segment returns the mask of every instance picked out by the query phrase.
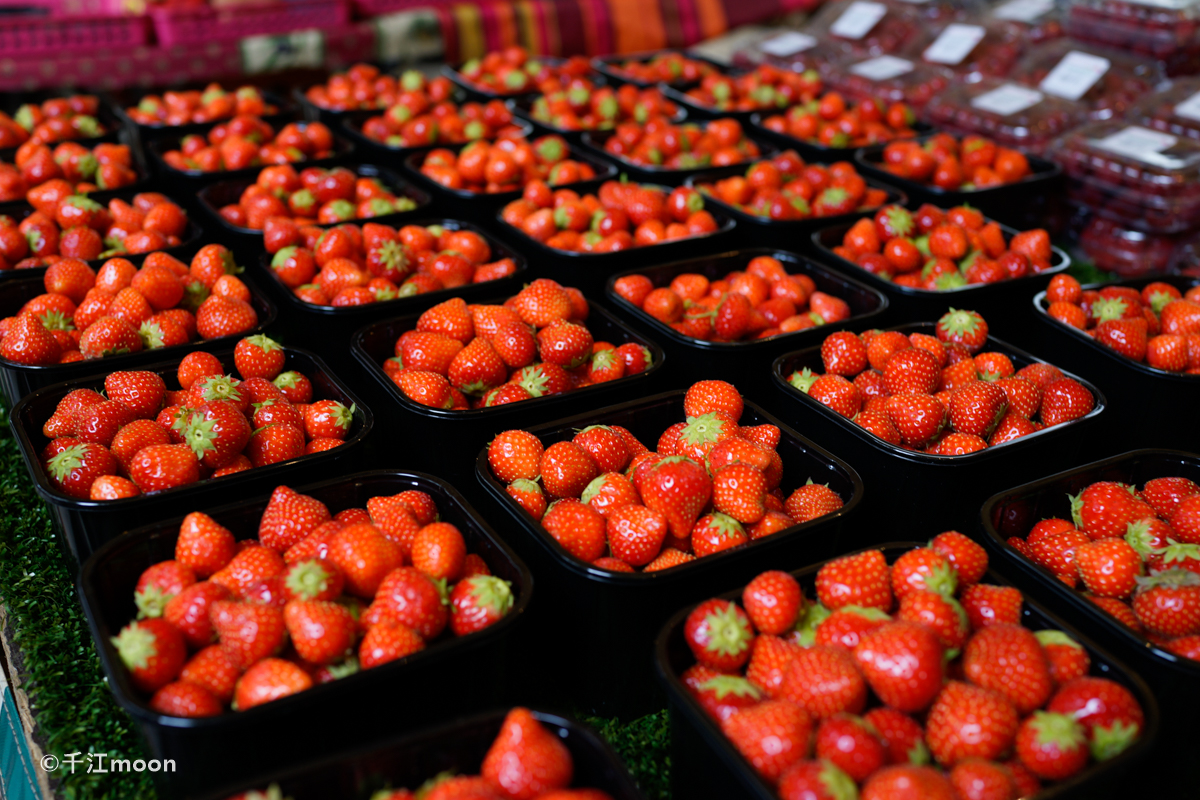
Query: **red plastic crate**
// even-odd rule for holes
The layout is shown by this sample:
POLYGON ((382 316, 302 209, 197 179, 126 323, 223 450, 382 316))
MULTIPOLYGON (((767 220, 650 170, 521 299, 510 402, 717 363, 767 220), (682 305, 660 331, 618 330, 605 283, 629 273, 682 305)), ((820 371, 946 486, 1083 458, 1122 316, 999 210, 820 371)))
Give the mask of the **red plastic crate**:
POLYGON ((19 15, 0 17, 0 52, 7 56, 38 57, 57 56, 63 53, 115 48, 122 49, 144 45, 149 40, 145 17, 116 15, 93 14, 67 17, 19 15))
POLYGON ((193 44, 240 39, 249 36, 280 34, 296 30, 315 28, 322 29, 343 25, 348 19, 349 6, 342 0, 289 0, 289 2, 277 2, 217 9, 210 6, 202 6, 191 8, 154 8, 150 12, 158 42, 163 45, 193 44))

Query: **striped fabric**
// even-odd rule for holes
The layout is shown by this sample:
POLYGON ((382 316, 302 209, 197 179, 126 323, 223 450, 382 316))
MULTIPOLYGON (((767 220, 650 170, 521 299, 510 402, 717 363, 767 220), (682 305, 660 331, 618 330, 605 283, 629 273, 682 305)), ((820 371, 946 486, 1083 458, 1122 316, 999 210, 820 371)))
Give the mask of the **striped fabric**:
POLYGON ((521 44, 535 54, 558 56, 578 54, 595 55, 688 46, 720 34, 737 25, 765 20, 797 8, 811 6, 811 0, 515 0, 483 0, 473 3, 460 3, 437 9, 446 45, 446 59, 452 63, 483 55, 486 51, 521 44))

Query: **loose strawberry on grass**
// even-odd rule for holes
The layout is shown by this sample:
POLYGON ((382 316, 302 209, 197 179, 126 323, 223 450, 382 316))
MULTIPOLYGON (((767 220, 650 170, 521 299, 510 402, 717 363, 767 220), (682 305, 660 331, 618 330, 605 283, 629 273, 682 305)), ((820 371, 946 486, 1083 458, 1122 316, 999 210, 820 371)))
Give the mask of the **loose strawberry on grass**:
POLYGON ((1016 590, 978 583, 988 563, 984 549, 956 532, 947 532, 888 566, 882 551, 865 551, 825 563, 816 574, 816 602, 787 600, 787 627, 779 635, 776 614, 762 615, 764 587, 776 586, 790 597, 791 575, 773 572, 760 574, 744 591, 745 613, 735 600, 712 599, 695 607, 681 631, 697 662, 680 675, 684 686, 752 767, 787 800, 816 797, 890 797, 899 786, 924 787, 911 797, 950 799, 969 788, 964 797, 1015 797, 1018 785, 1028 795, 1050 782, 1074 778, 1092 763, 1114 757, 1139 739, 1145 723, 1142 709, 1128 689, 1110 679, 1089 676, 1090 661, 1081 645, 1061 630, 1033 631, 995 616, 974 614, 962 648, 947 649, 935 621, 902 619, 904 604, 916 596, 974 605, 973 594, 1002 590, 1014 592, 1018 623, 1022 596, 1016 590), (935 589, 913 585, 914 565, 950 563, 949 581, 935 589), (843 638, 849 613, 867 624, 861 637, 843 638), (872 597, 878 608, 847 605, 830 614, 836 603, 872 597), (909 586, 898 611, 891 586, 909 586), (1000 793, 976 795, 986 785, 1000 793), (932 758, 945 773, 927 766, 932 758))
POLYGON ((778 453, 779 429, 771 425, 739 427, 745 404, 734 386, 723 381, 709 380, 691 385, 684 399, 685 421, 667 428, 652 453, 624 427, 603 425, 584 428, 570 441, 558 441, 547 448, 534 436, 522 430, 502 431, 488 447, 488 461, 494 477, 508 484, 507 493, 537 520, 548 533, 574 557, 610 570, 655 572, 736 547, 840 510, 845 500, 826 486, 809 482, 787 496, 780 487, 784 466, 778 453))
POLYGON ((154 697, 164 713, 208 715, 223 711, 233 696, 236 711, 405 656, 446 639, 476 633, 502 620, 515 605, 510 583, 491 575, 485 561, 467 551, 464 535, 451 523, 436 521, 437 507, 431 495, 413 490, 369 499, 366 509, 347 509, 333 517, 323 502, 280 485, 261 515, 258 538, 236 544, 232 532, 201 511, 188 514, 181 526, 174 559, 152 564, 139 579, 136 596, 140 616, 113 639, 138 688, 151 693, 171 684, 171 699, 154 697), (430 555, 430 549, 458 554, 450 559, 430 555))

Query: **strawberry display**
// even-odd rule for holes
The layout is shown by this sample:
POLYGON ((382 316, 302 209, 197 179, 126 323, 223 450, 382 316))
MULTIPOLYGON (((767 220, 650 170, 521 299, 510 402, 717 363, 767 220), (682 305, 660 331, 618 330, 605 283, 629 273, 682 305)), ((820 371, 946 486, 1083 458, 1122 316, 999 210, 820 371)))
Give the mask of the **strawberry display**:
POLYGON ((607 64, 607 70, 623 79, 644 84, 667 83, 692 83, 718 73, 715 67, 707 62, 691 58, 677 52, 663 52, 646 59, 628 59, 607 64))
POLYGON ((0 202, 25 200, 29 190, 56 179, 64 179, 70 186, 70 193, 84 195, 97 190, 116 189, 136 183, 140 177, 134 168, 132 154, 127 144, 100 143, 90 149, 76 142, 64 142, 52 148, 46 144, 29 141, 19 147, 16 152, 13 165, 0 163, 0 202))
POLYGON ((647 167, 680 170, 711 166, 726 166, 750 161, 760 155, 759 145, 745 135, 741 123, 732 118, 722 118, 703 123, 687 122, 677 125, 662 119, 652 119, 643 124, 628 122, 617 125, 602 145, 604 152, 627 164, 647 167))
POLYGON ((887 104, 874 99, 849 102, 841 92, 829 91, 817 97, 807 99, 784 112, 765 117, 761 122, 766 129, 812 144, 832 148, 849 148, 913 137, 917 134, 912 127, 916 119, 912 108, 901 101, 887 104))
POLYGON ((343 224, 327 230, 313 226, 300 226, 291 220, 276 218, 267 220, 264 232, 265 249, 272 255, 270 267, 278 279, 303 302, 318 305, 346 306, 380 302, 494 280, 514 275, 518 266, 508 257, 492 261, 493 253, 487 238, 472 230, 436 225, 406 225, 398 229, 377 223, 343 224))
POLYGON ((43 422, 42 433, 50 442, 41 450, 42 466, 54 488, 74 498, 112 500, 174 488, 281 462, 342 446, 354 427, 354 409, 332 399, 315 397, 312 380, 297 371, 283 371, 284 355, 281 345, 263 334, 240 339, 232 354, 237 378, 211 353, 195 351, 182 358, 173 376, 146 371, 112 371, 104 380, 105 395, 87 387, 73 390, 60 399, 51 417, 43 422))
MULTIPOLYGON (((826 562, 816 574, 815 601, 804 597, 798 580, 786 572, 764 572, 747 586, 739 600, 712 599, 699 604, 688 616, 681 632, 696 661, 678 676, 686 689, 762 779, 775 788, 781 800, 858 797, 942 800, 1028 796, 1119 754, 1141 737, 1144 713, 1133 693, 1112 679, 1090 676, 1091 660, 1083 646, 1062 630, 1032 631, 1021 624, 1022 595, 1016 589, 996 618, 976 621, 970 608, 980 602, 974 590, 1002 589, 969 581, 957 564, 932 545, 910 550, 889 566, 882 550, 868 550, 826 562), (925 580, 911 583, 913 564, 922 563, 925 580), (756 610, 764 606, 780 609, 768 616, 756 610), (858 619, 854 634, 846 625, 858 619)), ((945 532, 933 540, 987 569, 984 549, 958 532, 945 532)))
POLYGON ((978 135, 967 135, 960 139, 948 133, 938 133, 921 142, 892 142, 885 147, 882 154, 882 168, 898 177, 950 191, 981 190, 1022 180, 1032 173, 1027 159, 1021 152, 998 145, 994 140, 978 135))
POLYGON ((932 98, 924 109, 924 116, 927 121, 941 130, 960 135, 972 134, 986 136, 1007 147, 1040 155, 1061 135, 1085 122, 1087 118, 1087 106, 1073 100, 1042 92, 1035 92, 1025 85, 996 78, 984 78, 977 83, 955 83, 932 98))
POLYGON ((1083 595, 1116 620, 1163 649, 1192 660, 1200 660, 1200 536, 1200 487, 1188 478, 1170 476, 1149 479, 1140 487, 1114 481, 1094 482, 1070 498, 1069 514, 1039 521, 1023 535, 1008 537, 1007 544, 1083 595))
POLYGON ((651 351, 634 341, 620 344, 594 340, 586 325, 588 302, 577 289, 563 287, 551 279, 537 279, 501 305, 470 305, 458 297, 444 302, 421 314, 413 330, 405 331, 396 341, 393 357, 382 363, 383 370, 406 397, 424 406, 455 410, 488 407, 553 395, 637 374, 651 366, 651 351))
POLYGON ((985 350, 988 340, 986 320, 973 311, 951 309, 936 324, 936 335, 873 330, 859 334, 840 332, 829 335, 820 348, 824 374, 807 368, 793 372, 788 379, 791 386, 893 446, 947 456, 965 455, 1086 416, 1095 407, 1095 398, 1084 385, 1045 362, 1034 362, 1017 370, 1011 359, 1003 353, 985 350))
MULTIPOLYGON (((419 797, 434 800, 611 800, 611 795, 603 790, 591 788, 566 788, 579 783, 572 755, 555 730, 548 728, 528 709, 517 706, 508 712, 497 736, 486 753, 477 774, 458 774, 446 771, 432 777, 415 790, 384 788, 371 795, 374 800, 414 800, 419 797)), ((271 784, 265 793, 253 791, 231 797, 226 800, 286 800, 278 784, 271 784)))
MULTIPOLYGON (((1115 52, 1109 49, 1095 47, 1066 38, 1033 47, 1021 60, 1010 74, 1013 79, 1028 86, 1039 87, 1048 94, 1082 102, 1088 110, 1091 118, 1096 120, 1119 119, 1139 100, 1152 93, 1162 79, 1158 66, 1131 53, 1115 52), (1098 76, 1085 71, 1082 80, 1042 82, 1068 58, 1075 58, 1074 53, 1097 59, 1104 58, 1104 71, 1098 76), (1065 82, 1066 93, 1059 92, 1065 82)), ((1072 66, 1069 62, 1062 70, 1069 74, 1072 66)))
POLYGON ((902 103, 916 113, 930 103, 931 99, 953 83, 951 74, 947 71, 923 62, 884 56, 860 60, 856 55, 833 63, 828 69, 826 79, 830 89, 837 91, 849 101, 874 101, 890 109, 893 104, 902 103))
MULTIPOLYGON (((684 399, 685 420, 671 426, 661 434, 654 452, 620 426, 594 425, 582 429, 571 439, 545 445, 535 436, 519 429, 502 432, 488 446, 488 461, 494 478, 509 485, 507 491, 572 557, 616 572, 656 572, 734 548, 840 510, 845 502, 834 490, 810 480, 787 495, 781 487, 784 471, 778 452, 779 429, 771 425, 739 427, 744 404, 736 388, 724 381, 710 380, 692 384, 684 399)), ((737 621, 729 615, 725 622, 709 624, 705 636, 726 637, 737 621)), ((735 660, 713 668, 729 670, 744 662, 735 660)))
POLYGON ((123 257, 110 258, 97 271, 77 258, 59 258, 47 268, 43 279, 46 292, 26 302, 13 317, 0 319, 0 357, 25 365, 49 365, 175 346, 195 341, 245 334, 260 324, 249 288, 234 273, 239 271, 228 248, 212 243, 201 248, 188 265, 163 252, 150 253, 139 268, 123 257))
POLYGON ((441 642, 481 631, 507 616, 514 602, 510 583, 492 575, 484 559, 468 552, 464 537, 455 525, 437 520, 438 509, 430 494, 414 490, 370 498, 363 507, 334 512, 318 499, 279 485, 263 511, 255 537, 235 542, 235 534, 204 512, 191 512, 182 523, 173 558, 149 566, 140 577, 134 596, 140 615, 112 639, 119 655, 153 710, 172 716, 214 716, 229 710, 240 711, 409 656, 441 642), (178 703, 183 684, 193 703, 178 703), (432 561, 425 552, 443 551, 432 561))
POLYGON ((730 342, 763 339, 849 319, 851 308, 843 299, 817 290, 815 283, 805 273, 789 274, 780 260, 770 256, 756 256, 747 262, 744 270, 735 270, 714 281, 698 273, 680 273, 666 286, 655 287, 648 276, 637 274, 620 277, 612 286, 617 294, 647 314, 686 336, 706 341, 730 342))
POLYGON ((504 101, 497 99, 482 103, 472 101, 457 104, 449 100, 433 101, 431 96, 420 92, 405 92, 395 103, 388 106, 380 115, 367 118, 362 124, 361 131, 367 138, 389 147, 401 148, 462 143, 480 139, 492 140, 518 138, 525 130, 515 123, 511 111, 504 101))
POLYGON ((868 186, 853 164, 843 161, 828 165, 808 163, 792 149, 779 153, 768 160, 756 162, 748 167, 744 175, 735 175, 709 183, 695 184, 698 190, 747 213, 778 221, 801 220, 833 216, 877 208, 887 201, 886 190, 868 186))
POLYGON ((1049 234, 1045 229, 1032 229, 1009 236, 996 221, 986 220, 978 210, 966 205, 945 210, 929 204, 924 204, 913 213, 898 205, 888 205, 876 212, 874 219, 861 219, 844 232, 841 245, 831 248, 835 254, 869 272, 897 285, 925 291, 950 291, 974 284, 993 283, 1025 277, 1052 269, 1054 256, 1049 234))
POLYGON ((19 221, 0 214, 0 270, 47 267, 61 260, 92 260, 116 256, 146 253, 180 245, 188 227, 188 218, 184 210, 163 194, 145 192, 135 195, 130 203, 115 197, 105 206, 76 191, 67 179, 58 178, 46 182, 28 191, 26 197, 34 210, 19 221))
POLYGON ((592 70, 586 57, 576 56, 560 61, 548 61, 532 56, 524 47, 511 46, 500 50, 490 51, 481 58, 472 59, 463 64, 457 73, 463 81, 479 91, 506 96, 533 92, 550 93, 558 90, 575 78, 587 76, 592 70))
POLYGON ((416 201, 407 195, 399 194, 377 177, 363 176, 345 167, 324 168, 308 167, 298 173, 291 164, 267 166, 242 193, 237 203, 229 204, 218 209, 219 216, 231 225, 262 231, 271 217, 280 217, 294 220, 299 225, 331 225, 358 219, 366 219, 409 211, 417 207, 416 201))
POLYGON ((657 87, 641 89, 630 83, 615 89, 607 86, 595 87, 584 79, 578 79, 569 86, 553 93, 540 95, 533 100, 530 109, 531 118, 559 130, 570 131, 608 129, 625 122, 644 123, 652 119, 670 119, 680 111, 674 103, 666 99, 657 87))
POLYGON ((821 90, 821 78, 815 71, 796 72, 761 63, 753 70, 737 77, 715 73, 705 76, 697 86, 688 90, 685 95, 695 104, 711 111, 727 112, 732 111, 774 110, 808 102, 817 97, 821 90))
POLYGON ((306 99, 314 105, 325 110, 342 112, 358 110, 385 109, 397 103, 408 104, 415 95, 421 95, 428 105, 443 103, 453 99, 455 90, 452 82, 445 76, 429 78, 418 70, 406 70, 398 77, 384 73, 376 66, 358 62, 344 72, 333 72, 325 82, 311 86, 305 92, 306 99))
POLYGON ((215 122, 243 115, 259 117, 278 113, 279 109, 266 101, 260 90, 252 86, 242 86, 231 92, 216 83, 211 83, 202 91, 166 91, 162 95, 148 94, 141 98, 137 106, 126 108, 125 113, 136 123, 141 125, 174 127, 191 124, 215 122))
POLYGON ((594 194, 579 195, 569 189, 553 189, 544 182, 536 181, 527 185, 522 197, 507 204, 500 213, 503 221, 535 240, 555 249, 574 252, 605 253, 713 233, 719 229, 716 221, 704 207, 704 197, 695 189, 683 186, 673 189, 621 180, 604 182, 594 194))
POLYGON ((100 109, 100 99, 94 95, 73 95, 68 97, 55 97, 39 103, 23 103, 12 116, 0 111, 0 149, 15 148, 29 141, 41 144, 52 144, 65 141, 93 138, 103 135, 109 131, 96 119, 100 109))
POLYGON ((215 125, 206 135, 194 134, 183 137, 176 148, 162 152, 163 161, 171 168, 182 171, 213 172, 244 169, 262 165, 294 163, 306 160, 327 158, 332 154, 334 145, 333 133, 322 122, 290 122, 277 132, 271 125, 260 118, 248 115, 238 115, 228 122, 215 125))
POLYGON ((1200 288, 1192 287, 1185 295, 1173 285, 1156 281, 1147 284, 1140 290, 1117 284, 1085 290, 1073 276, 1064 274, 1053 277, 1046 290, 1046 314, 1063 324, 1081 330, 1097 342, 1134 361, 1168 372, 1200 375, 1200 288))
POLYGON ((1190 238, 1176 235, 1150 233, 1140 229, 1129 222, 1115 220, 1096 214, 1087 219, 1078 235, 1079 248, 1100 270, 1112 272, 1124 277, 1133 277, 1171 272, 1173 264, 1187 263, 1193 244, 1190 238))
POLYGON ((955 14, 955 20, 933 27, 934 40, 920 53, 923 63, 952 72, 958 78, 964 80, 978 80, 985 76, 1006 76, 1024 51, 1026 35, 1020 26, 1004 21, 991 20, 983 24, 962 25, 955 14), (970 41, 976 42, 968 49, 962 43, 970 41))
POLYGON ((518 134, 512 138, 500 138, 493 141, 475 140, 457 152, 445 149, 434 149, 424 155, 419 168, 422 175, 449 189, 491 194, 518 190, 534 181, 543 181, 552 185, 566 185, 594 178, 596 174, 592 164, 571 158, 572 152, 566 142, 558 135, 543 136, 530 142, 518 134))

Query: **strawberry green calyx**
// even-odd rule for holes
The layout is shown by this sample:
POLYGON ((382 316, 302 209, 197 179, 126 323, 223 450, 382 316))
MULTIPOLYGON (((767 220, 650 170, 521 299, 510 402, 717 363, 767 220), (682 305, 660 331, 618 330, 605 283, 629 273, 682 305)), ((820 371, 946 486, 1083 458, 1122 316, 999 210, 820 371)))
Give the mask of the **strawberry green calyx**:
POLYGON ((76 329, 71 320, 60 311, 49 311, 43 314, 37 315, 42 322, 44 327, 49 331, 56 330, 68 331, 76 329))
POLYGON ((503 82, 506 89, 513 90, 519 90, 525 87, 528 83, 528 76, 520 70, 514 70, 505 75, 503 82))
POLYGON ((164 593, 158 586, 151 584, 135 594, 135 604, 138 609, 137 619, 161 617, 168 602, 176 595, 164 593))
POLYGON ((474 575, 466 579, 468 583, 470 596, 477 607, 487 609, 501 617, 506 616, 513 607, 514 599, 511 590, 511 584, 495 576, 487 575, 474 575))
POLYGON ((84 195, 76 194, 62 200, 62 203, 84 211, 93 212, 97 212, 103 209, 100 204, 84 195))
POLYGON ((614 368, 620 359, 614 350, 605 350, 593 353, 592 360, 592 366, 595 370, 602 371, 614 368))
MULTIPOLYGON (((805 216, 811 215, 811 208, 807 200, 800 196, 797 196, 790 198, 789 203, 801 214, 805 216)), ((762 216, 766 216, 765 212, 762 216)))
POLYGON ((336 680, 338 680, 360 672, 360 667, 359 662, 355 656, 350 656, 345 661, 325 667, 329 676, 336 680))
POLYGON ((891 620, 891 616, 885 612, 878 608, 853 605, 847 605, 838 610, 843 613, 851 613, 870 621, 886 622, 891 620))
POLYGON ((413 210, 417 208, 416 202, 412 198, 405 196, 397 197, 392 203, 392 212, 403 212, 413 210))
POLYGON ((805 368, 801 371, 794 372, 788 379, 790 384, 795 388, 803 393, 807 394, 819 376, 815 374, 808 368, 805 368))
POLYGON ((192 450, 198 459, 202 459, 207 452, 216 450, 216 444, 221 435, 213 429, 218 425, 214 420, 206 419, 203 414, 193 413, 185 424, 183 432, 184 441, 192 450))
POLYGON ((1082 649, 1081 645, 1069 635, 1061 630, 1048 629, 1035 632, 1035 636, 1040 644, 1044 647, 1055 645, 1067 646, 1082 649))
POLYGON ((827 795, 834 800, 857 800, 859 795, 856 784, 852 778, 831 762, 826 761, 819 774, 819 779, 827 795))
POLYGON ((392 212, 393 204, 387 199, 380 197, 376 197, 367 201, 367 213, 363 216, 381 216, 392 212))
POLYGON ((735 536, 745 536, 744 528, 740 522, 725 514, 718 512, 714 512, 709 517, 706 527, 710 530, 714 530, 719 534, 722 539, 728 539, 735 536))
POLYGON ((1174 568, 1163 571, 1151 576, 1140 576, 1136 578, 1139 592, 1159 587, 1176 588, 1195 586, 1200 586, 1200 574, 1181 568, 1174 568))
POLYGON ((165 346, 164 335, 162 329, 158 324, 147 321, 142 323, 139 327, 138 334, 142 341, 145 349, 159 349, 165 346))
POLYGON ((1109 760, 1127 749, 1139 738, 1140 729, 1137 723, 1124 721, 1117 719, 1108 727, 1098 725, 1093 728, 1091 736, 1090 749, 1093 758, 1098 761, 1109 760))
POLYGON ((1036 732, 1036 740, 1039 746, 1053 746, 1062 751, 1072 750, 1085 742, 1086 734, 1082 726, 1071 716, 1065 714, 1041 711, 1035 711, 1032 716, 1032 723, 1036 732))
POLYGON ((818 603, 807 607, 797 620, 791 640, 799 644, 803 647, 811 647, 815 642, 816 631, 820 624, 831 615, 831 611, 822 604, 818 603))
POLYGON ((695 417, 689 418, 679 435, 679 441, 684 444, 692 446, 702 446, 708 444, 714 444, 729 436, 731 423, 718 417, 716 413, 708 413, 695 417))
POLYGON ((1168 304, 1177 298, 1167 292, 1159 291, 1154 291, 1149 298, 1149 305, 1156 315, 1161 314, 1162 309, 1168 304))
POLYGON ((191 281, 186 283, 183 297, 179 303, 179 307, 195 313, 204 302, 210 296, 211 292, 204 284, 199 281, 191 281))
POLYGON ((201 105, 206 105, 224 97, 226 95, 226 91, 217 85, 205 90, 205 91, 201 96, 200 101, 201 105))
POLYGON ((332 574, 317 561, 306 561, 297 564, 289 570, 285 579, 285 585, 289 593, 299 600, 312 600, 327 590, 332 574))
POLYGON ((21 106, 13 117, 15 122, 27 132, 31 132, 36 125, 34 116, 33 107, 29 104, 25 104, 21 106))
POLYGON ((1096 318, 1097 322, 1113 321, 1123 319, 1128 309, 1128 304, 1123 298, 1099 298, 1092 304, 1092 315, 1096 318))
POLYGON ((265 352, 272 352, 278 350, 282 350, 282 345, 264 334, 259 334, 247 337, 243 340, 265 352))
POLYGON ((539 367, 537 368, 528 368, 522 371, 522 377, 519 383, 532 397, 540 397, 546 395, 549 380, 545 374, 544 370, 539 367))
POLYGON ((80 444, 69 447, 52 457, 47 463, 47 471, 60 483, 65 481, 71 472, 82 467, 87 451, 87 445, 80 444))
POLYGON ((952 599, 957 588, 957 575, 951 565, 933 567, 924 579, 925 589, 939 594, 948 599, 952 599))
POLYGON ((1082 511, 1082 491, 1079 494, 1073 495, 1068 494, 1073 524, 1078 530, 1083 530, 1082 511))
MULTIPOLYGON (((524 478, 518 478, 511 483, 510 487, 520 492, 524 493, 541 494, 542 492, 541 488, 535 480, 524 478)), ((587 488, 591 488, 596 482, 595 479, 587 488)), ((586 503, 589 501, 584 499, 580 501, 586 503)))
MULTIPOLYGON (((98 170, 99 162, 92 153, 88 153, 78 159, 76 163, 76 168, 85 180, 92 180, 98 170)), ((101 185, 100 188, 106 188, 101 185)))
POLYGON ((923 740, 918 740, 914 746, 910 748, 906 755, 909 763, 916 766, 924 766, 931 762, 931 755, 926 745, 923 740))
POLYGON ((1169 567, 1174 564, 1182 564, 1190 560, 1200 560, 1200 544, 1190 543, 1181 543, 1169 538, 1167 547, 1156 550, 1155 553, 1162 556, 1162 565, 1169 567))
POLYGON ((381 302, 395 299, 398 295, 398 289, 389 286, 385 286, 372 290, 376 301, 381 302))
POLYGON ((345 221, 356 217, 356 210, 354 204, 347 200, 341 199, 330 201, 325 207, 332 218, 339 221, 345 221))
POLYGON ((220 400, 227 400, 235 403, 240 402, 242 396, 239 389, 240 381, 230 375, 214 376, 205 380, 201 392, 201 396, 204 402, 208 403, 220 400))
POLYGON ((277 388, 294 388, 299 385, 301 385, 303 380, 306 380, 302 374, 296 371, 292 370, 280 374, 272 381, 277 388))
POLYGON ((727 697, 749 698, 755 700, 761 700, 764 696, 762 691, 748 680, 740 676, 728 675, 720 675, 698 685, 697 689, 702 692, 712 692, 718 700, 723 700, 727 697))
POLYGON ((424 76, 420 71, 409 69, 402 74, 399 82, 404 91, 413 92, 418 91, 424 86, 425 82, 424 76))
POLYGON ((348 432, 353 422, 353 416, 356 410, 356 403, 347 408, 339 402, 335 402, 329 412, 331 422, 348 432))
MULTIPOLYGON (((1155 538, 1150 529, 1149 520, 1140 520, 1128 524, 1124 538, 1127 543, 1145 560, 1149 555, 1159 552, 1153 545, 1155 538)), ((1168 539, 1168 544, 1176 544, 1173 540, 1168 539)), ((1200 553, 1199 547, 1196 553, 1200 553)))
POLYGON ((704 618, 704 625, 708 633, 708 639, 704 646, 706 651, 720 657, 732 657, 743 653, 749 648, 753 635, 748 624, 739 616, 740 610, 736 605, 730 604, 722 608, 715 609, 704 618))
POLYGON ((111 642, 116 648, 123 663, 131 670, 141 670, 147 667, 151 659, 157 656, 157 638, 153 632, 139 625, 133 624, 122 629, 118 635, 111 638, 111 642))
POLYGON ((940 318, 938 325, 954 337, 967 337, 977 332, 980 318, 972 311, 950 308, 948 312, 940 318))
POLYGON ((80 115, 72 119, 72 125, 78 131, 82 138, 90 138, 102 135, 103 130, 98 121, 93 117, 89 115, 80 115))
POLYGON ((375 250, 375 258, 385 267, 399 271, 405 270, 408 266, 409 262, 408 254, 405 248, 400 242, 393 240, 387 240, 375 250))

